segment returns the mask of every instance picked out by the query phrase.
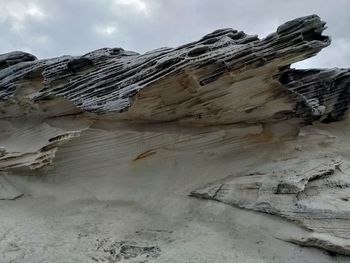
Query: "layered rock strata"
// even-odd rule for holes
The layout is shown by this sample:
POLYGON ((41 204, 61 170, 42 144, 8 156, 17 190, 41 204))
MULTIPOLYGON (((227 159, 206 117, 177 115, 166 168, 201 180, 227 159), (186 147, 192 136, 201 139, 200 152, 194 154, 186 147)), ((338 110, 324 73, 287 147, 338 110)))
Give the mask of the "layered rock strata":
MULTIPOLYGON (((145 175, 149 169, 167 172, 162 166, 170 158, 190 169, 193 179, 188 188, 182 186, 165 194, 172 196, 177 191, 204 199, 211 199, 233 206, 280 216, 305 230, 303 235, 287 235, 281 239, 305 246, 312 246, 350 256, 350 178, 350 149, 347 145, 347 134, 338 131, 349 128, 347 118, 350 101, 350 69, 292 69, 291 64, 313 56, 331 43, 330 38, 321 34, 325 29, 325 24, 316 14, 290 21, 278 27, 277 31, 262 39, 233 29, 221 29, 204 36, 200 40, 175 48, 163 48, 141 54, 117 48, 103 48, 78 57, 67 56, 40 60, 34 56, 23 52, 14 52, 0 55, 0 199, 28 198, 38 191, 22 182, 22 177, 57 179, 59 173, 77 179, 83 174, 97 173, 104 179, 103 171, 119 170, 118 176, 130 174, 137 166, 152 159, 154 166, 145 166, 145 175), (220 164, 215 175, 202 178, 194 173, 210 168, 213 163, 220 164), (237 166, 241 156, 245 156, 241 166, 237 166), (198 160, 204 160, 200 166, 198 160)), ((157 246, 133 247, 143 255, 149 247, 155 248, 157 259, 165 251, 157 246)), ((138 183, 131 180, 126 186, 132 192, 138 183)), ((174 169, 180 173, 185 171, 177 166, 167 169, 174 169)), ((124 255, 122 251, 113 260, 124 255)), ((147 183, 146 189, 153 190, 147 183)))

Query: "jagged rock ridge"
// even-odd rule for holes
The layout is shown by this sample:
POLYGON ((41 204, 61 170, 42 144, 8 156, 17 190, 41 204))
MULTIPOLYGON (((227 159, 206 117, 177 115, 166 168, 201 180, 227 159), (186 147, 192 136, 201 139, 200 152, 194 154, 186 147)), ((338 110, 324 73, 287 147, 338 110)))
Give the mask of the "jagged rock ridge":
POLYGON ((284 111, 293 111, 295 107, 295 99, 277 81, 273 81, 272 77, 279 74, 278 70, 300 60, 314 55, 330 44, 330 38, 321 35, 325 24, 316 15, 295 20, 279 27, 277 32, 261 40, 254 36, 250 36, 232 29, 218 30, 205 36, 200 40, 174 49, 166 48, 153 51, 142 55, 121 49, 103 49, 91 52, 79 58, 66 56, 61 58, 14 64, 14 62, 32 60, 33 56, 21 53, 5 54, 0 59, 2 65, 9 65, 2 70, 0 77, 1 92, 0 99, 4 101, 14 100, 14 104, 18 104, 23 98, 17 101, 15 92, 24 93, 32 107, 28 112, 21 109, 14 113, 9 112, 1 114, 5 117, 20 116, 39 107, 39 112, 47 110, 45 106, 47 100, 52 103, 52 98, 62 97, 73 103, 77 110, 99 113, 124 112, 117 118, 152 122, 182 120, 210 124, 265 121, 282 109, 264 101, 274 96, 276 103, 291 104, 284 111), (258 97, 260 91, 255 87, 251 94, 255 99, 239 103, 233 99, 240 94, 231 94, 231 90, 238 92, 245 87, 256 74, 261 75, 261 79, 255 78, 256 86, 260 85, 262 90, 271 92, 258 97), (242 111, 239 117, 226 113, 234 108, 242 111), (261 116, 256 117, 254 111, 258 107, 261 116), (32 88, 29 95, 25 90, 32 88), (226 99, 232 101, 228 106, 226 99), (222 86, 230 86, 223 90, 222 86), (199 106, 198 100, 203 101, 199 106))

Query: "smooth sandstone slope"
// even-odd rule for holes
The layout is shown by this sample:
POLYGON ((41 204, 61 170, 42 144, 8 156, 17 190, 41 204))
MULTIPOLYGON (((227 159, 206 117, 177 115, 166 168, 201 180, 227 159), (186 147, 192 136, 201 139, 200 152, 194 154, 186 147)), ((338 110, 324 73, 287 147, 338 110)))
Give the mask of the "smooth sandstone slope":
POLYGON ((294 245, 310 246, 324 249, 332 253, 350 255, 350 178, 350 147, 347 118, 350 101, 350 69, 317 69, 297 70, 289 68, 291 64, 315 55, 330 44, 330 38, 321 34, 326 24, 314 15, 287 22, 263 40, 232 29, 217 30, 194 42, 175 48, 163 48, 140 55, 120 48, 104 48, 79 57, 66 56, 52 59, 39 60, 27 53, 16 52, 0 55, 0 200, 1 217, 0 240, 0 262, 199 262, 348 262, 348 256, 330 256, 319 251, 294 245), (242 210, 235 207, 258 211, 264 214, 242 210))

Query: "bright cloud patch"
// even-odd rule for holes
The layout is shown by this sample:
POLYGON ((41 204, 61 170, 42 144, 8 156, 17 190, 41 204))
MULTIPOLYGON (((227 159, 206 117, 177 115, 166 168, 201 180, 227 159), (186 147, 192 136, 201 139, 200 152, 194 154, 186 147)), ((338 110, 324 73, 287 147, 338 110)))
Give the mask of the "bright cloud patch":
POLYGON ((29 2, 18 1, 15 0, 11 1, 1 2, 0 21, 7 21, 10 25, 12 30, 18 33, 20 33, 24 30, 27 20, 41 20, 45 18, 45 15, 42 9, 38 5, 37 3, 28 1, 29 2))
POLYGON ((44 18, 45 16, 44 12, 41 9, 37 4, 33 2, 13 1, 10 1, 2 3, 2 12, 0 11, 1 16, 6 19, 13 19, 19 21, 23 21, 29 18, 40 19, 44 18))
POLYGON ((103 35, 107 36, 111 35, 116 32, 117 28, 115 26, 111 25, 98 25, 94 27, 95 32, 101 35, 103 35))
POLYGON ((129 6, 137 11, 142 13, 147 14, 149 13, 149 9, 147 5, 144 1, 140 0, 115 0, 115 2, 118 6, 119 5, 129 6))

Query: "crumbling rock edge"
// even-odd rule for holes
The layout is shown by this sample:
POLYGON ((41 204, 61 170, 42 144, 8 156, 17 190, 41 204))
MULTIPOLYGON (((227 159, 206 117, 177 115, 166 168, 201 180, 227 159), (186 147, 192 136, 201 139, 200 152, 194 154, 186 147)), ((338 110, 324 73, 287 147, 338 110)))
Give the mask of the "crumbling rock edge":
MULTIPOLYGON (((182 154, 197 154, 225 159, 242 151, 251 151, 264 145, 275 155, 274 145, 284 152, 283 158, 270 158, 264 165, 254 166, 245 171, 221 175, 221 179, 192 191, 192 196, 214 200, 252 210, 278 215, 296 223, 311 231, 308 237, 284 239, 298 244, 317 247, 341 254, 350 255, 349 221, 350 207, 347 202, 350 196, 347 148, 343 149, 332 134, 323 134, 328 124, 336 128, 339 122, 346 127, 350 101, 350 69, 312 69, 298 70, 290 68, 291 64, 315 55, 330 44, 330 37, 322 35, 326 25, 316 14, 290 21, 280 26, 277 31, 263 39, 232 29, 221 29, 204 36, 200 40, 175 48, 163 48, 141 54, 119 48, 107 48, 96 50, 79 57, 66 56, 41 60, 30 54, 18 51, 0 55, 0 173, 8 171, 14 174, 29 170, 48 172, 44 169, 54 169, 54 159, 59 148, 70 141, 76 141, 82 134, 114 132, 120 133, 121 145, 126 137, 131 145, 141 137, 149 138, 152 146, 129 158, 132 164, 150 158, 161 158, 158 152, 166 151, 173 153, 175 157, 182 154), (314 125, 324 125, 316 132, 310 131, 314 125)), ((0 177, 0 199, 12 199, 22 196, 10 183, 10 176, 0 177)), ((101 138, 94 139, 86 142, 91 144, 101 138)), ((121 161, 128 158, 120 155, 121 161)))

